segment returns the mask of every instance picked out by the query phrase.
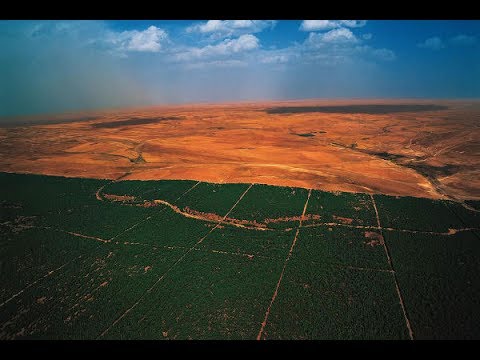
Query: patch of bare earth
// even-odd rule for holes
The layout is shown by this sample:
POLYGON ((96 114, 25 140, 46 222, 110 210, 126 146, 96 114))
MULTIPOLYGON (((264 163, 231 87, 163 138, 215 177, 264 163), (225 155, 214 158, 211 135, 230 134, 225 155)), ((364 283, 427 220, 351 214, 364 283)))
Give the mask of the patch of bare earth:
POLYGON ((366 242, 365 240, 365 245, 373 247, 377 246, 382 245, 384 244, 384 240, 382 235, 379 233, 370 231, 366 231, 365 233, 365 237, 367 240, 366 242))
POLYGON ((340 216, 333 215, 334 220, 335 220, 343 224, 349 225, 353 223, 353 219, 344 217, 340 217, 340 216))
POLYGON ((107 194, 103 193, 103 197, 107 199, 112 201, 125 202, 130 202, 135 201, 136 198, 134 196, 122 195, 107 194))

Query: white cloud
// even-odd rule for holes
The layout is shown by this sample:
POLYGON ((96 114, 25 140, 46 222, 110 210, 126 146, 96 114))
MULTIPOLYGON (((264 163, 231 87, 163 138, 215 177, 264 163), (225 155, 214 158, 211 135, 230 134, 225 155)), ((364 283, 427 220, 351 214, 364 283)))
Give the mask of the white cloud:
POLYGON ((476 43, 476 37, 468 35, 460 34, 450 39, 450 42, 456 45, 472 45, 476 43))
POLYGON ((418 44, 417 46, 421 48, 425 48, 433 50, 439 50, 445 47, 441 38, 437 37, 432 37, 427 39, 423 42, 418 44))
POLYGON ((110 32, 107 38, 107 41, 115 46, 117 50, 124 51, 151 52, 159 52, 162 48, 163 43, 168 42, 168 35, 166 31, 155 26, 150 26, 149 28, 143 31, 134 30, 119 32, 120 33, 110 32))
POLYGON ((304 20, 300 26, 300 30, 306 31, 325 30, 331 29, 337 27, 336 23, 334 21, 326 20, 304 20))
POLYGON ((205 33, 222 30, 223 26, 223 21, 217 20, 210 20, 205 23, 196 25, 197 26, 191 26, 187 28, 187 32, 193 32, 197 31, 203 33, 205 33))
POLYGON ((373 56, 381 60, 390 61, 397 59, 395 53, 391 50, 383 48, 381 49, 376 49, 372 50, 372 52, 373 56))
POLYGON ((362 35, 362 37, 364 40, 368 40, 372 39, 372 36, 374 36, 370 33, 366 33, 362 35))
POLYGON ((322 41, 325 42, 357 42, 357 38, 355 36, 349 29, 343 28, 339 28, 330 31, 324 34, 322 34, 322 41))
POLYGON ((214 39, 225 37, 237 36, 248 33, 255 33, 263 31, 265 29, 274 27, 277 21, 267 20, 210 20, 206 22, 197 24, 187 27, 186 32, 191 33, 195 33, 208 34, 214 39))
POLYGON ((292 52, 298 54, 302 62, 307 63, 323 64, 329 66, 348 63, 353 64, 359 61, 368 62, 391 61, 396 60, 396 55, 392 50, 384 48, 375 48, 364 44, 362 37, 356 37, 350 29, 342 28, 338 28, 325 33, 319 33, 311 32, 305 41, 297 47, 292 48, 292 52))
POLYGON ((341 25, 339 26, 345 26, 353 28, 362 27, 366 25, 367 21, 365 20, 341 20, 339 21, 341 25))
POLYGON ((310 33, 306 41, 309 45, 316 46, 326 43, 354 43, 358 42, 358 40, 351 30, 344 28, 334 29, 329 31, 325 33, 310 33))
POLYGON ((250 51, 259 48, 259 39, 255 36, 251 34, 245 34, 247 35, 242 35, 238 38, 234 39, 226 39, 215 45, 210 45, 200 48, 190 48, 184 51, 181 51, 175 55, 177 60, 186 61, 206 58, 218 56, 224 56, 241 53, 246 51, 250 51))
POLYGON ((370 33, 354 34, 354 27, 361 27, 365 25, 366 21, 340 20, 313 20, 311 21, 303 21, 301 29, 325 30, 317 32, 311 31, 305 41, 296 48, 292 48, 292 52, 298 52, 303 63, 322 64, 328 66, 348 63, 353 64, 360 61, 366 62, 391 61, 396 60, 396 55, 392 50, 384 48, 376 48, 363 44, 374 36, 370 33))
MULTIPOLYGON (((208 42, 194 46, 171 41, 165 30, 152 26, 143 31, 137 30, 119 32, 109 31, 103 37, 103 41, 93 44, 115 55, 124 57, 134 52, 144 52, 161 53, 155 58, 173 66, 177 64, 191 69, 219 67, 270 66, 279 67, 296 66, 302 64, 332 65, 366 60, 372 62, 395 60, 395 55, 390 49, 377 49, 363 44, 371 37, 371 34, 354 34, 354 27, 363 26, 361 22, 335 20, 335 26, 341 23, 345 25, 321 32, 310 32, 306 40, 302 43, 297 43, 281 48, 261 48, 260 41, 256 35, 249 33, 213 40, 213 37, 208 38, 208 42)), ((240 31, 260 30, 265 27, 267 22, 244 20, 213 20, 205 22, 198 23, 190 27, 188 31, 208 35, 240 31)))
POLYGON ((366 20, 304 20, 301 25, 299 29, 303 31, 322 31, 329 30, 342 27, 349 27, 353 28, 362 27, 366 25, 366 20))

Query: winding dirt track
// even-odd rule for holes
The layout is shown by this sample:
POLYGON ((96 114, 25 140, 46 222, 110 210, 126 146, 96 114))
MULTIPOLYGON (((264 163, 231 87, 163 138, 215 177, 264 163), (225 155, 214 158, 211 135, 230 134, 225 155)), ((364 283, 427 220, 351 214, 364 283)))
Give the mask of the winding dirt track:
MULTIPOLYGON (((297 221, 301 222, 309 220, 320 220, 321 216, 317 214, 308 214, 302 213, 302 216, 289 217, 269 218, 261 220, 249 220, 232 218, 227 215, 222 216, 214 213, 207 213, 192 209, 188 207, 181 209, 177 206, 165 200, 160 199, 156 199, 152 201, 141 201, 133 196, 119 196, 101 192, 108 184, 99 188, 96 193, 97 199, 101 201, 108 201, 121 203, 122 205, 129 206, 151 207, 152 206, 164 205, 172 211, 180 215, 185 217, 212 223, 219 225, 228 225, 251 230, 266 231, 277 231, 288 232, 292 230, 291 228, 281 229, 266 227, 270 223, 276 223, 297 221)), ((387 227, 355 225, 343 222, 317 222, 313 224, 301 225, 304 227, 345 227, 366 230, 366 237, 368 237, 368 230, 375 230, 396 231, 412 233, 417 233, 448 236, 457 234, 459 232, 475 230, 480 230, 480 228, 467 228, 451 229, 447 232, 436 232, 407 229, 400 229, 387 227)), ((102 239, 96 239, 100 241, 106 241, 102 239)), ((379 221, 378 216, 377 212, 377 221, 379 221)))
POLYGON ((93 178, 154 180, 169 179, 185 179, 218 183, 259 183, 334 191, 361 192, 455 200, 480 199, 480 102, 469 101, 353 100, 344 101, 311 100, 305 101, 210 105, 170 106, 99 111, 92 113, 43 116, 50 124, 30 125, 41 119, 0 119, 0 125, 8 120, 13 123, 28 122, 30 126, 0 127, 0 171, 93 178), (369 104, 382 104, 381 112, 359 112, 369 104), (328 105, 328 112, 316 112, 307 106, 328 105), (417 104, 399 111, 396 107, 406 104, 417 104), (340 112, 332 112, 332 106, 338 106, 340 112))

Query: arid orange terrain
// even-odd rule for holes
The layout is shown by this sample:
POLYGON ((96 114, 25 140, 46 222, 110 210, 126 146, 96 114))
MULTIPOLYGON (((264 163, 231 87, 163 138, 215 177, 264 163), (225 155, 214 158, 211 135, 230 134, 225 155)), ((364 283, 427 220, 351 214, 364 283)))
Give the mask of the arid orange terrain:
POLYGON ((0 129, 0 171, 111 179, 186 179, 222 183, 258 183, 311 188, 332 191, 365 192, 459 200, 480 198, 480 102, 466 101, 357 100, 343 101, 310 100, 282 102, 149 107, 25 119, 3 119, 3 124, 12 123, 0 129))

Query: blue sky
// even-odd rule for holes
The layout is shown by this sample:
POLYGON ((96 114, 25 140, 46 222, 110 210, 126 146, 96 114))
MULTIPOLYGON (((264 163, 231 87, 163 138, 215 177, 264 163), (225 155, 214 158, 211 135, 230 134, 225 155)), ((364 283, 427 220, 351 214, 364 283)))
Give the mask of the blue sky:
POLYGON ((142 21, 0 21, 0 116, 47 113, 137 105, 200 102, 244 101, 313 98, 480 98, 480 21, 320 20, 292 20, 284 21, 258 20, 142 21))

